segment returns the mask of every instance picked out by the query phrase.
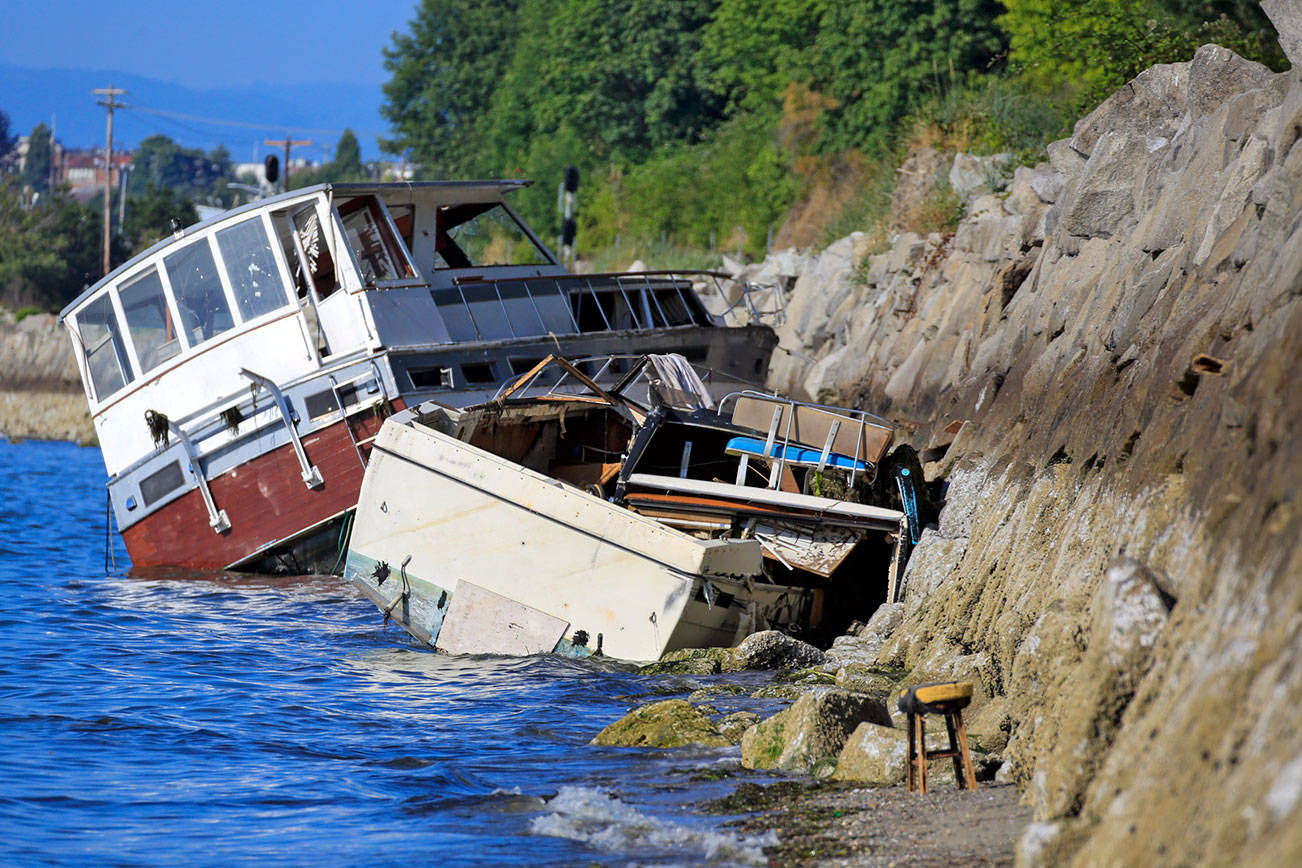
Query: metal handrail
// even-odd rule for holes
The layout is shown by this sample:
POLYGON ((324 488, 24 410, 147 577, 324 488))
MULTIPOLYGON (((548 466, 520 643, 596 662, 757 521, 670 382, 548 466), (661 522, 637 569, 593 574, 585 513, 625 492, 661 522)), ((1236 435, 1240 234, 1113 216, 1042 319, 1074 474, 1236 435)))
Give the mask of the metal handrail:
MULTIPOLYGON (((598 371, 591 375, 591 379, 599 382, 602 376, 613 363, 620 361, 639 361, 645 358, 645 354, 625 354, 615 353, 584 356, 566 360, 575 367, 590 363, 601 362, 598 371)), ((537 370, 523 374, 502 384, 490 400, 498 400, 508 388, 514 393, 527 390, 532 383, 552 366, 548 365, 537 370)), ((569 372, 564 370, 560 378, 549 386, 547 392, 537 393, 529 397, 550 397, 556 395, 559 389, 570 377, 569 372)), ((714 382, 714 369, 688 361, 705 383, 714 382)), ((648 377, 645 370, 639 373, 638 377, 648 377)))
POLYGON ((800 406, 845 416, 850 420, 856 423, 863 421, 872 426, 886 430, 894 431, 895 427, 890 421, 864 410, 799 400, 784 396, 752 390, 741 390, 724 395, 718 402, 721 416, 726 402, 743 397, 751 397, 773 403, 781 403, 792 407, 800 406))

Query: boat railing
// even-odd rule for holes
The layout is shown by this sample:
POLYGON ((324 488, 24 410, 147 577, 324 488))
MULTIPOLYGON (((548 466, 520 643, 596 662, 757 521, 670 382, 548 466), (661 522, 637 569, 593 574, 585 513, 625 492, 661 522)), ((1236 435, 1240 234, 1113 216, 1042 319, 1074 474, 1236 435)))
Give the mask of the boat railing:
MULTIPOLYGON (((534 368, 499 387, 492 400, 499 400, 525 391, 530 398, 559 396, 588 388, 568 367, 560 365, 558 359, 546 359, 534 368), (560 370, 554 380, 548 380, 549 370, 554 368, 560 370), (544 391, 529 391, 535 384, 544 391)), ((622 393, 639 377, 651 378, 643 365, 647 358, 646 354, 599 354, 565 359, 569 365, 583 373, 594 383, 611 383, 610 392, 622 393)), ((706 386, 716 379, 714 370, 706 366, 688 362, 706 386)))
MULTIPOLYGON (((229 517, 216 501, 207 483, 213 472, 209 462, 243 436, 261 436, 261 432, 283 429, 284 442, 289 442, 299 466, 302 482, 309 489, 321 487, 325 481, 319 468, 311 462, 299 431, 301 417, 280 383, 252 371, 242 368, 239 373, 249 384, 179 418, 172 418, 153 410, 146 412, 146 421, 158 446, 166 448, 170 439, 174 437, 183 456, 182 469, 200 491, 214 532, 221 533, 230 528, 229 517)), ((314 375, 319 378, 323 375, 336 402, 330 412, 344 416, 385 400, 387 395, 379 369, 372 358, 353 358, 314 375), (346 402, 342 393, 350 387, 365 390, 366 396, 359 394, 353 402, 346 402)), ((157 456, 157 450, 132 464, 118 476, 128 475, 157 456)), ((329 416, 313 418, 316 423, 329 416)))
POLYGON ((526 277, 486 278, 478 275, 456 277, 451 287, 434 290, 435 299, 446 318, 458 323, 467 338, 489 340, 534 337, 547 334, 568 335, 607 331, 686 328, 712 325, 725 321, 729 314, 740 308, 756 323, 774 315, 752 297, 763 288, 746 283, 722 315, 711 314, 701 300, 700 291, 708 287, 723 300, 729 298, 722 285, 731 280, 727 274, 708 271, 645 271, 526 277))
POLYGON ((811 466, 820 474, 829 467, 847 471, 851 487, 859 473, 868 473, 875 477, 876 468, 893 437, 893 427, 888 421, 866 411, 802 401, 787 397, 751 390, 743 390, 725 395, 719 402, 718 412, 739 426, 766 433, 763 439, 755 437, 736 437, 728 442, 728 452, 739 457, 736 485, 746 485, 749 458, 756 458, 769 463, 768 488, 777 488, 787 465, 811 466))
POLYGON ((781 287, 775 284, 763 284, 755 282, 737 282, 737 297, 728 302, 728 306, 721 315, 724 320, 739 320, 745 322, 760 323, 778 327, 786 323, 785 294, 781 287), (745 316, 740 316, 737 312, 744 312, 745 316))

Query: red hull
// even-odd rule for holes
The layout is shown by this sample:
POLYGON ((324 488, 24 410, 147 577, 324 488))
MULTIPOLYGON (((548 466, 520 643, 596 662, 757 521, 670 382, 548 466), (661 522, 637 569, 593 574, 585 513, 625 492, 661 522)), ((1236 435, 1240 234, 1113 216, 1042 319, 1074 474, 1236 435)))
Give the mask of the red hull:
MULTIPOLYGON (((356 505, 365 470, 345 425, 351 425, 353 436, 359 441, 376 435, 384 419, 367 410, 308 435, 302 442, 310 462, 318 468, 325 483, 314 489, 306 488, 292 444, 284 445, 208 481, 216 505, 227 513, 232 528, 220 534, 210 530, 208 512, 198 489, 192 491, 121 532, 134 567, 170 565, 200 569, 219 569, 243 560, 274 543, 290 538, 356 505)), ((404 408, 402 400, 393 401, 394 410, 404 408)), ((361 446, 362 456, 369 456, 369 445, 361 446)))

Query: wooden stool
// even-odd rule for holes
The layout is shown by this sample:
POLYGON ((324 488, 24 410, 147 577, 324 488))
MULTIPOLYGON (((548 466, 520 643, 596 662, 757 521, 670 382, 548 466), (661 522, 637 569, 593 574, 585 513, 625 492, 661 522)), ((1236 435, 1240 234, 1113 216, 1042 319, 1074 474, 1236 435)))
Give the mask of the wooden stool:
POLYGON ((909 757, 908 762, 908 791, 928 792, 927 764, 930 759, 952 757, 958 788, 974 790, 976 785, 967 737, 961 712, 970 702, 973 688, 971 682, 948 682, 920 685, 902 691, 898 700, 898 707, 908 718, 909 757), (944 714, 949 737, 949 749, 930 751, 926 750, 924 717, 929 713, 944 714))

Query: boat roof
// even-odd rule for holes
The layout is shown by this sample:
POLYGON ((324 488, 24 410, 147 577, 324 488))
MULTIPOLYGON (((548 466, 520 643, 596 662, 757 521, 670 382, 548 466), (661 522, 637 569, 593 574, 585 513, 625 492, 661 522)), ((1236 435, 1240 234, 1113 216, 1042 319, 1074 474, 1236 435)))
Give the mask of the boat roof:
POLYGON ((350 194, 379 194, 402 190, 446 189, 465 190, 482 189, 485 193, 501 195, 533 185, 532 179, 496 179, 488 180, 374 182, 324 183, 294 189, 223 211, 171 234, 115 268, 102 278, 87 288, 61 310, 58 317, 61 322, 74 309, 108 283, 144 259, 204 228, 242 213, 252 212, 320 192, 329 191, 350 194))

